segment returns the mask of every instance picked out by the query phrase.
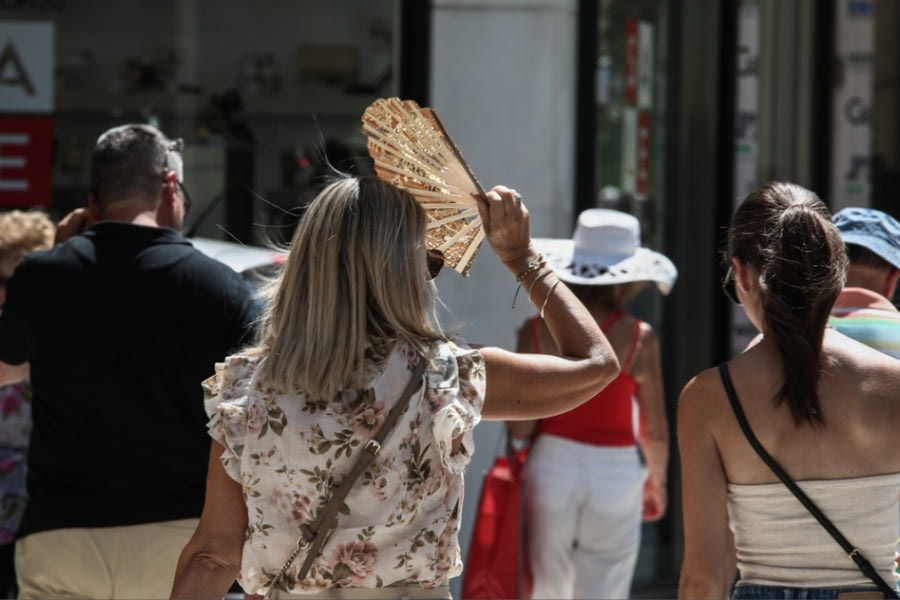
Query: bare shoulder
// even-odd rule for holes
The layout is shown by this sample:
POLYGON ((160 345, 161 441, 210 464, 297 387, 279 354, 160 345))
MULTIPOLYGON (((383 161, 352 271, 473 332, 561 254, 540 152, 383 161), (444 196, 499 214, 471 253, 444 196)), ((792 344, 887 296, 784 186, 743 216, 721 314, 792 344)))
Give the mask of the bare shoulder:
POLYGON ((826 370, 826 377, 830 377, 836 385, 848 385, 856 388, 867 396, 876 396, 885 395, 896 398, 896 389, 900 388, 900 361, 858 342, 835 331, 829 331, 826 335, 824 349, 830 365, 826 370))
POLYGON ((722 398, 723 391, 716 368, 710 368, 701 372, 689 380, 682 389, 678 404, 678 418, 680 424, 698 421, 707 421, 709 417, 716 414, 722 398))
POLYGON ((639 327, 639 341, 641 351, 647 350, 649 352, 659 352, 659 340, 652 326, 648 322, 641 320, 639 327))

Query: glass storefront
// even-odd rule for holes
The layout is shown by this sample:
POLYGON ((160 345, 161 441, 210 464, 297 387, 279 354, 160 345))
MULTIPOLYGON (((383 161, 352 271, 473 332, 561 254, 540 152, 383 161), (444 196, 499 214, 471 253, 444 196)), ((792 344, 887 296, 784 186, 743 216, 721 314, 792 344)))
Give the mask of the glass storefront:
POLYGON ((310 197, 314 181, 331 167, 359 172, 367 168, 364 136, 360 132, 360 115, 374 98, 398 94, 399 5, 397 0, 260 0, 253 3, 211 0, 109 1, 19 0, 0 2, 0 38, 6 40, 0 82, 5 90, 24 91, 22 104, 10 107, 0 97, 0 135, 32 126, 31 142, 45 145, 49 162, 34 176, 30 194, 0 193, 1 205, 44 205, 57 217, 87 201, 90 151, 98 134, 113 125, 131 121, 151 122, 171 137, 185 138, 186 180, 195 203, 186 228, 195 235, 256 243, 269 239, 280 241, 293 230, 298 205, 310 197), (40 87, 42 105, 29 98, 28 87, 40 87))

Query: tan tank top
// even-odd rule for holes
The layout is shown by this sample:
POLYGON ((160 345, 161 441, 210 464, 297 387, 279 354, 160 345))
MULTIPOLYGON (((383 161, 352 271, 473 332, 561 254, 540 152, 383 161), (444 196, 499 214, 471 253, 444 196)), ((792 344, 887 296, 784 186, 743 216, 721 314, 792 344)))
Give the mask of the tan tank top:
MULTIPOLYGON (((823 527, 781 482, 755 485, 728 484, 728 503, 729 521, 734 537, 741 582, 768 585, 812 587, 868 585, 872 582, 864 575, 823 527)), ((852 544, 856 546, 889 584, 896 584, 898 577, 894 572, 900 503, 900 473, 846 479, 803 481, 796 482, 852 544)))

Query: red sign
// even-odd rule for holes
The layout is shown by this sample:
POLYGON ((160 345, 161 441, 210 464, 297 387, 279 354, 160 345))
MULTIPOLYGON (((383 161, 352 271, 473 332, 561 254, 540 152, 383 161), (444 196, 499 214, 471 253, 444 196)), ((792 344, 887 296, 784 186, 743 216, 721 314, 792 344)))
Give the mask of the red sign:
POLYGON ((52 119, 48 117, 0 117, 0 208, 25 208, 35 206, 47 207, 51 205, 52 164, 52 140, 53 132, 52 119))
POLYGON ((650 193, 651 141, 651 116, 649 111, 639 111, 637 117, 637 125, 636 130, 637 140, 636 149, 637 153, 636 166, 636 175, 635 192, 638 197, 647 197, 650 193))
POLYGON ((638 96, 639 72, 639 21, 632 19, 627 19, 625 23, 624 75, 624 100, 626 104, 633 105, 637 103, 638 96))

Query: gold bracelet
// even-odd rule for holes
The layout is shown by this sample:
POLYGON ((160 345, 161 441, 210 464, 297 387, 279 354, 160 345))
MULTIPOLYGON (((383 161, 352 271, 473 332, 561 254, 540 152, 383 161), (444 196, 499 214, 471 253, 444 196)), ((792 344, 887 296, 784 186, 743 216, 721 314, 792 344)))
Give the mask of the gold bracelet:
POLYGON ((516 300, 521 287, 521 281, 529 274, 543 267, 546 263, 546 261, 542 255, 540 253, 534 260, 529 262, 525 271, 524 271, 516 277, 517 287, 512 304, 512 308, 515 309, 516 300))
POLYGON ((544 312, 549 300, 555 289, 561 280, 558 279, 550 288, 540 310, 540 318, 543 319, 544 317, 544 312))
POLYGON ((540 274, 533 279, 531 284, 527 292, 530 300, 534 288, 537 282, 554 271, 552 269, 548 269, 548 270, 540 274))

